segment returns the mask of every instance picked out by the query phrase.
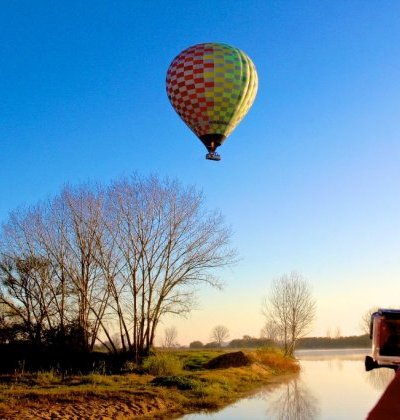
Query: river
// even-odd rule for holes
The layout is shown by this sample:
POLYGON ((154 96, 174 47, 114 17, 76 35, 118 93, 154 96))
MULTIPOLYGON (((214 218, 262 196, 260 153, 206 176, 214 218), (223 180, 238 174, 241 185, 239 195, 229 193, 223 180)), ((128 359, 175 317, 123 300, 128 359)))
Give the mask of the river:
POLYGON ((350 420, 365 419, 368 413, 373 407, 394 375, 393 371, 388 369, 379 369, 366 373, 364 366, 364 357, 370 352, 364 349, 356 350, 342 350, 305 350, 296 352, 296 357, 300 360, 301 368, 300 374, 292 377, 283 382, 263 388, 250 397, 242 399, 218 412, 193 414, 184 416, 184 420, 239 419, 271 419, 288 420, 337 419, 350 420))

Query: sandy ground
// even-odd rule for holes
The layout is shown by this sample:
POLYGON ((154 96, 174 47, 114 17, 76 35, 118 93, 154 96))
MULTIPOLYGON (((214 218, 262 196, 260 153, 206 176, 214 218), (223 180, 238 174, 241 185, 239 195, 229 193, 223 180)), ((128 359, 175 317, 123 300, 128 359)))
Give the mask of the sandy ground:
POLYGON ((162 400, 157 398, 143 400, 139 399, 118 397, 119 398, 91 398, 84 402, 65 403, 31 402, 18 405, 4 409, 0 409, 0 419, 19 419, 23 420, 44 419, 60 419, 109 420, 148 418, 166 418, 167 412, 171 413, 176 408, 173 403, 166 403, 162 400))

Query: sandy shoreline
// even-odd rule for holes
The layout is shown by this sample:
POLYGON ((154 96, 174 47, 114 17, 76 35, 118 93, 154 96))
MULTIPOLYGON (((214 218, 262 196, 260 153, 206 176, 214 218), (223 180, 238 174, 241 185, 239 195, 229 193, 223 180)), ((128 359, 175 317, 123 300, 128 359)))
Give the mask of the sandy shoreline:
POLYGON ((163 416, 173 417, 174 412, 178 413, 178 408, 176 404, 158 397, 119 395, 103 397, 91 397, 83 401, 70 402, 32 401, 17 404, 12 407, 8 406, 5 410, 0 409, 0 419, 8 420, 15 419, 34 420, 41 419, 45 420, 56 419, 64 419, 103 420, 114 419, 118 420, 127 419, 136 419, 163 416))

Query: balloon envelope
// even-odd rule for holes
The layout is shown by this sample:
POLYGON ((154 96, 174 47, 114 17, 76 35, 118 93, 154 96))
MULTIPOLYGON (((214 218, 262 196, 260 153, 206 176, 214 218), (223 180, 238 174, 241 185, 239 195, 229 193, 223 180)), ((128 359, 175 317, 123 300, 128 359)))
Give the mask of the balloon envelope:
POLYGON ((238 49, 225 44, 215 43, 203 43, 188 48, 179 54, 172 62, 167 72, 166 87, 169 99, 173 107, 183 120, 205 145, 209 152, 214 153, 216 148, 221 145, 247 113, 255 98, 258 86, 258 79, 255 67, 251 60, 245 53, 238 49))

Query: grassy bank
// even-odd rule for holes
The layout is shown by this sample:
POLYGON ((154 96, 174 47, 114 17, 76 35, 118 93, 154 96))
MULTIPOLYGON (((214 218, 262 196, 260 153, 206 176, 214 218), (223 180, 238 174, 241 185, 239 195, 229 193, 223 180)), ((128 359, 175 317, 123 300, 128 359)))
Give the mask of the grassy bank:
POLYGON ((273 380, 280 375, 297 372, 299 368, 295 360, 284 357, 278 350, 256 350, 233 353, 211 351, 178 351, 171 353, 161 352, 150 358, 144 364, 141 372, 107 376, 98 374, 62 377, 55 372, 41 372, 33 374, 17 373, 0 377, 0 418, 48 419, 63 418, 95 419, 100 418, 127 419, 135 417, 169 416, 201 410, 216 410, 242 397, 273 380))

